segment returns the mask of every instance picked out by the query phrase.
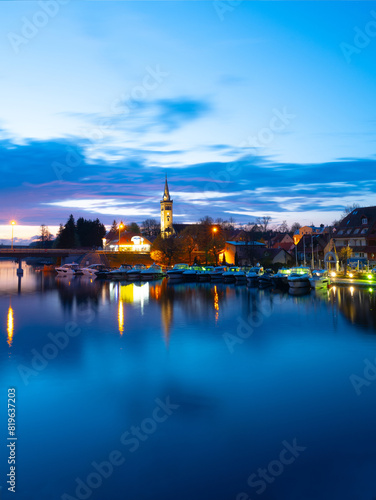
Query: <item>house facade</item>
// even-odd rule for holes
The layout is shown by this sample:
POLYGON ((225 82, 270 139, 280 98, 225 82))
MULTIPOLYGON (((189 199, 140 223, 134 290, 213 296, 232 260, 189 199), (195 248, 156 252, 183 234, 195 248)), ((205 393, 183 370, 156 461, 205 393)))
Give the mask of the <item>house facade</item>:
POLYGON ((353 252, 352 258, 361 262, 365 262, 369 261, 370 264, 376 264, 376 206, 370 207, 356 208, 348 215, 343 219, 337 229, 337 231, 333 237, 333 242, 338 253, 345 247, 349 246, 353 252))

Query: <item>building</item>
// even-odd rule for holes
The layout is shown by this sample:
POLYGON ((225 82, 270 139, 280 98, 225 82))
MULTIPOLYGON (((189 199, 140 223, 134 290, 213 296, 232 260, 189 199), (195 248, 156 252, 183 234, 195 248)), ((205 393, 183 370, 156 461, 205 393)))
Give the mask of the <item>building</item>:
POLYGON ((173 201, 170 197, 169 189, 168 186, 167 177, 166 175, 165 184, 163 198, 160 202, 161 206, 161 235, 163 239, 175 233, 173 226, 173 201))
POLYGON ((340 253, 341 249, 347 246, 351 248, 353 252, 352 259, 359 262, 376 264, 376 206, 370 207, 356 208, 341 221, 333 238, 333 242, 337 253, 340 253))
POLYGON ((144 238, 142 235, 126 231, 122 231, 120 238, 109 240, 104 249, 108 249, 110 251, 117 251, 135 253, 150 253, 151 243, 148 239, 144 238))
POLYGON ((297 245, 303 236, 310 235, 318 235, 326 233, 327 229, 322 224, 320 227, 310 226, 304 226, 300 228, 294 233, 293 238, 294 244, 297 245))
POLYGON ((277 249, 273 248, 267 248, 264 243, 256 242, 232 241, 226 241, 225 246, 225 262, 232 265, 246 266, 250 265, 253 266, 259 263, 264 266, 268 266, 275 264, 287 265, 293 262, 293 258, 287 251, 282 248, 277 249))

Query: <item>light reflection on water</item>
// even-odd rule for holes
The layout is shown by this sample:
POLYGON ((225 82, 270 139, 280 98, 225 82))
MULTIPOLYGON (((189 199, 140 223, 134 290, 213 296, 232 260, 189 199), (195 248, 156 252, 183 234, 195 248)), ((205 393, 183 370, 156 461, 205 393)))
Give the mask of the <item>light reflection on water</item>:
MULTIPOLYGON (((374 434, 376 381, 364 387, 361 396, 357 396, 349 379, 353 373, 362 376, 365 359, 375 360, 376 354, 375 292, 366 289, 335 287, 301 296, 291 296, 281 291, 211 283, 172 284, 165 280, 148 283, 118 283, 79 278, 65 279, 26 268, 19 295, 15 264, 0 263, 0 320, 3 335, 0 348, 1 386, 15 386, 18 390, 20 454, 18 463, 20 500, 41 500, 60 499, 65 492, 74 497, 75 477, 86 478, 91 470, 91 463, 105 461, 112 450, 120 449, 128 460, 90 498, 116 500, 130 499, 235 500, 241 491, 255 499, 257 493, 246 483, 249 475, 276 459, 282 448, 281 441, 295 439, 307 449, 299 460, 273 481, 263 495, 265 499, 369 500, 375 493, 372 477, 375 460, 376 439, 374 434), (164 400, 168 395, 180 408, 143 443, 137 453, 128 454, 118 439, 121 435, 150 416, 157 398, 164 400), (63 339, 66 331, 76 332, 51 360, 36 359, 55 338, 63 339), (227 334, 233 349, 232 354, 224 338, 227 334), (22 379, 19 366, 29 370, 22 379), (350 485, 343 477, 352 477, 350 485)), ((6 461, 2 448, 0 459, 6 461)))

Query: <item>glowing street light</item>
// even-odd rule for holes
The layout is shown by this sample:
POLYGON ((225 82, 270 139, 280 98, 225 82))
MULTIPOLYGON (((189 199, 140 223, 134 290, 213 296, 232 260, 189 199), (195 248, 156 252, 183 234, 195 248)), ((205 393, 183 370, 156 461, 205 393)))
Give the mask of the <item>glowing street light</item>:
POLYGON ((13 241, 14 229, 14 225, 16 225, 16 223, 13 219, 10 223, 12 228, 11 246, 12 251, 13 249, 13 241))
POLYGON ((119 226, 118 230, 119 228, 119 235, 118 250, 120 253, 120 232, 122 228, 123 230, 125 226, 124 225, 121 221, 119 225, 119 226))

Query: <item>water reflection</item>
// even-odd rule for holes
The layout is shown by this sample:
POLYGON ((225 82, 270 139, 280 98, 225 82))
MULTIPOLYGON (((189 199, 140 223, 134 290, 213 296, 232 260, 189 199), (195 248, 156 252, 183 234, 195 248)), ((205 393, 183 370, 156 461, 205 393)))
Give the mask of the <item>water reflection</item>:
POLYGON ((371 288, 359 288, 351 286, 350 288, 344 287, 337 287, 335 286, 330 289, 330 297, 332 305, 337 308, 352 324, 357 324, 370 329, 376 329, 376 304, 375 291, 371 288))
POLYGON ((118 312, 118 316, 119 332, 121 336, 124 332, 124 313, 123 302, 120 297, 119 299, 118 312))
POLYGON ((13 310, 10 304, 8 311, 7 322, 7 341, 10 348, 12 346, 14 331, 14 319, 13 310))

